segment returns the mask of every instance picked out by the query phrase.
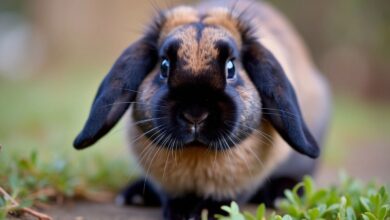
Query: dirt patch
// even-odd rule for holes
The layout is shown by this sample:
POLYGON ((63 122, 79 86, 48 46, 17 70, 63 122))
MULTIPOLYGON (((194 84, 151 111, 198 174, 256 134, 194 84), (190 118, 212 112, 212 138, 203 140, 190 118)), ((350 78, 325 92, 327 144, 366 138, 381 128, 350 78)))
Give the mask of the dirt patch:
POLYGON ((97 203, 79 202, 74 203, 61 206, 56 206, 46 211, 47 214, 53 217, 53 219, 60 220, 69 220, 73 219, 78 220, 123 220, 154 220, 161 219, 162 214, 159 208, 152 208, 130 207, 122 207, 114 205, 114 203, 97 203))

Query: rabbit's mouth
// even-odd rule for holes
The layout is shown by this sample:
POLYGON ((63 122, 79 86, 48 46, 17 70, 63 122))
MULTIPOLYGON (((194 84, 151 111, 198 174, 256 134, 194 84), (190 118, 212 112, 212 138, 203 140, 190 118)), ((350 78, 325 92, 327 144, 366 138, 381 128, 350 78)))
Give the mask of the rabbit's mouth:
POLYGON ((183 148, 192 147, 205 148, 209 148, 209 146, 197 140, 195 140, 189 143, 184 145, 183 148))

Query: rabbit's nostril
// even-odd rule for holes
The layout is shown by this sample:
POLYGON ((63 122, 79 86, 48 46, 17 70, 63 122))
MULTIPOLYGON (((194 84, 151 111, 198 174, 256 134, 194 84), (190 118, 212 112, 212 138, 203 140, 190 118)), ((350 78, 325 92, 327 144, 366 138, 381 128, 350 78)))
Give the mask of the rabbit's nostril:
POLYGON ((186 112, 183 113, 183 118, 188 122, 192 124, 200 124, 206 120, 209 114, 208 112, 203 112, 199 114, 193 114, 186 112))

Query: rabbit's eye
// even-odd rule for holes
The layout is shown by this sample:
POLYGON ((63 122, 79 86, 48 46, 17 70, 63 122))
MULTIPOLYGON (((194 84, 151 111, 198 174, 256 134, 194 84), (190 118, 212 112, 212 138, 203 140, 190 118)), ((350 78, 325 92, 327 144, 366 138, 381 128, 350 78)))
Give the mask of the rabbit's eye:
POLYGON ((168 59, 163 59, 160 66, 160 76, 162 79, 166 79, 168 76, 169 75, 170 63, 168 59))
POLYGON ((233 60, 234 59, 231 59, 227 61, 225 67, 226 78, 229 80, 235 79, 236 75, 235 66, 233 60))

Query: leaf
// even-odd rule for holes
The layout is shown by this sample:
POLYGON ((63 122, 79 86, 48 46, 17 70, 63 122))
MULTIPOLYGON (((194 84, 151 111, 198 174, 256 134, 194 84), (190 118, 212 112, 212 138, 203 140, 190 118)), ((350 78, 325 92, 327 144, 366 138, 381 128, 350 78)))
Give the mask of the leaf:
POLYGON ((36 152, 35 150, 31 152, 30 159, 32 165, 36 166, 37 164, 37 150, 36 152))
POLYGON ((265 204, 262 204, 258 206, 256 213, 256 219, 258 220, 262 220, 265 216, 264 217, 266 209, 265 206, 265 204))
POLYGON ((390 217, 390 216, 387 215, 390 215, 389 212, 389 205, 384 205, 380 208, 378 216, 378 219, 383 220, 387 217, 390 217))
POLYGON ((354 211, 352 207, 348 207, 346 211, 347 217, 348 220, 355 220, 357 219, 354 211))
POLYGON ((263 219, 258 219, 250 213, 248 212, 244 212, 243 214, 245 218, 245 220, 261 220, 263 219))
POLYGON ((201 220, 208 220, 208 210, 207 209, 203 209, 201 213, 201 220))
POLYGON ((364 215, 368 217, 369 220, 377 220, 377 219, 373 214, 369 212, 365 212, 364 215))
POLYGON ((309 210, 305 213, 305 217, 309 219, 314 220, 318 218, 320 214, 319 210, 317 209, 319 208, 314 208, 309 210))
POLYGON ((313 180, 309 176, 305 176, 303 179, 304 188, 305 196, 305 197, 309 199, 312 195, 314 190, 314 184, 313 180))
POLYGON ((320 202, 327 196, 328 192, 326 190, 322 189, 323 190, 320 190, 314 193, 310 199, 309 198, 308 205, 310 205, 311 206, 320 202))
POLYGON ((390 202, 390 201, 387 200, 389 199, 388 194, 386 189, 383 185, 379 190, 379 194, 380 194, 383 201, 386 202, 390 202))
POLYGON ((231 211, 231 207, 227 206, 223 206, 220 208, 228 213, 229 213, 233 212, 231 211))
POLYGON ((293 220, 291 216, 287 215, 283 216, 282 220, 293 220))
POLYGON ((362 197, 360 197, 360 204, 364 207, 365 211, 371 211, 370 205, 370 201, 366 198, 362 197))
POLYGON ((231 201, 231 208, 234 213, 239 213, 239 207, 237 203, 233 201, 232 203, 231 201))
POLYGON ((300 199, 298 195, 294 193, 290 190, 285 190, 285 192, 284 193, 288 200, 294 205, 298 207, 300 207, 300 199))
POLYGON ((216 218, 220 220, 245 220, 245 216, 244 215, 240 213, 239 207, 235 201, 231 202, 230 207, 228 206, 222 206, 221 209, 227 212, 229 215, 228 217, 220 215, 215 215, 216 218))

